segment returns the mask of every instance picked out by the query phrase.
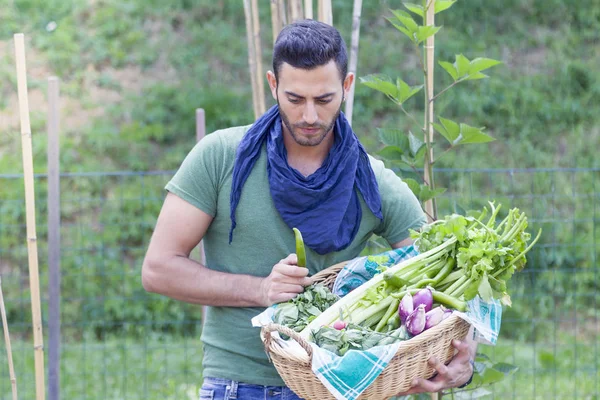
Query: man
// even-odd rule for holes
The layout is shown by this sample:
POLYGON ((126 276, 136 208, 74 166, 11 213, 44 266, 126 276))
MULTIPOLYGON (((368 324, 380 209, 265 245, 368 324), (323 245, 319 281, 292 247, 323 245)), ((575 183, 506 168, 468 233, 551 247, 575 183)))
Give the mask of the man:
MULTIPOLYGON (((168 192, 147 252, 142 271, 142 281, 146 290, 184 301, 208 306, 202 336, 204 348, 202 398, 283 398, 297 398, 284 384, 265 354, 258 331, 249 320, 270 305, 291 299, 312 282, 309 276, 329 266, 358 256, 373 233, 383 236, 394 249, 409 244, 408 230, 419 228, 425 221, 420 205, 407 186, 380 162, 367 155, 340 110, 355 77, 347 71, 347 56, 344 42, 337 30, 327 24, 306 20, 285 26, 275 42, 272 70, 266 74, 276 104, 251 126, 226 129, 207 136, 190 153, 166 188, 168 192), (298 268, 292 227, 299 227, 307 246, 308 268, 298 268), (203 238, 207 265, 202 265, 189 258, 190 252, 203 238)), ((464 383, 472 375, 471 351, 466 343, 457 343, 458 354, 448 366, 431 359, 439 375, 431 381, 417 380, 412 392, 435 391, 464 383)))

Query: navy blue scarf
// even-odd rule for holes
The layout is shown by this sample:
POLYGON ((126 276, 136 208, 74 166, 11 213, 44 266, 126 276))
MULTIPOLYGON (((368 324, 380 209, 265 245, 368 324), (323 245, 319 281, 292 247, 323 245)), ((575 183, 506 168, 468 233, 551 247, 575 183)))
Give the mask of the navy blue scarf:
POLYGON ((382 220, 380 192, 366 152, 342 112, 334 123, 335 140, 329 154, 320 168, 309 176, 305 177, 287 163, 287 153, 283 141, 282 125, 278 106, 273 106, 254 123, 244 136, 237 149, 232 179, 232 186, 230 199, 231 227, 229 238, 230 244, 236 223, 235 212, 241 196, 242 188, 252 169, 260 155, 262 146, 266 140, 268 162, 267 167, 271 195, 276 208, 287 225, 291 228, 296 227, 301 231, 306 245, 319 254, 325 254, 346 248, 356 236, 362 217, 362 210, 356 188, 360 192, 368 207, 375 216, 382 220))

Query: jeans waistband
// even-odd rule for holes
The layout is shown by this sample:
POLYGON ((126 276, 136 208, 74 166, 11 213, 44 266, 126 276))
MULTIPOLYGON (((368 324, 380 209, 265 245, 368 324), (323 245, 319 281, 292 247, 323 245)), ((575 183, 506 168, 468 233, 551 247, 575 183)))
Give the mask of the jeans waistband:
POLYGON ((287 386, 269 386, 254 384, 246 383, 228 379, 208 377, 204 377, 205 382, 217 385, 224 385, 230 387, 229 395, 231 399, 236 399, 238 390, 239 387, 252 388, 263 390, 268 390, 271 392, 280 393, 287 389, 287 386))
POLYGON ((268 386, 263 385, 253 384, 237 381, 227 379, 210 377, 204 377, 203 379, 208 382, 215 384, 218 384, 231 385, 235 382, 236 386, 262 388, 285 388, 286 386, 268 386))

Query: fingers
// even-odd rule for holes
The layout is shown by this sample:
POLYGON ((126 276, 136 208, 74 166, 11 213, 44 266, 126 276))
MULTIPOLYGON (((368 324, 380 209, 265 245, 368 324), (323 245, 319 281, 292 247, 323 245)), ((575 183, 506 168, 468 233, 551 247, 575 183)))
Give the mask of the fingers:
POLYGON ((275 265, 272 271, 272 277, 273 281, 278 282, 292 283, 304 286, 308 286, 312 283, 312 279, 307 276, 309 272, 307 268, 302 267, 298 267, 294 265, 288 265, 280 263, 275 265))
POLYGON ((279 264, 296 265, 297 265, 297 255, 293 253, 291 254, 290 254, 285 258, 281 260, 280 260, 279 264))
POLYGON ((421 393, 425 392, 434 393, 442 390, 446 387, 441 379, 439 381, 437 377, 431 380, 427 380, 422 378, 418 378, 412 381, 412 387, 408 393, 421 393))
POLYGON ((454 339, 452 342, 453 345, 458 351, 454 358, 454 359, 462 362, 466 362, 471 359, 473 358, 470 344, 464 341, 462 341, 454 339))
POLYGON ((428 362, 437 372, 437 374, 443 377, 447 377, 448 373, 448 367, 437 359, 436 357, 431 357, 428 361, 428 362))
POLYGON ((470 347, 468 343, 466 342, 455 339, 452 342, 453 345, 459 352, 468 351, 470 347))

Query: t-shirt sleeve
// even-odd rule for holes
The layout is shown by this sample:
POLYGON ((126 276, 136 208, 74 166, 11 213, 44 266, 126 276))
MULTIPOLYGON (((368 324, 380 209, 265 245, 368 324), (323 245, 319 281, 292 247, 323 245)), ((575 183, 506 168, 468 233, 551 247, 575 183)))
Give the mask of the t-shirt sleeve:
POLYGON ((219 134, 215 133, 208 135, 195 145, 186 157, 178 170, 164 188, 206 213, 214 217, 216 215, 217 205, 218 190, 220 183, 222 171, 219 170, 223 165, 223 153, 222 144, 219 134))
POLYGON ((371 158, 371 162, 378 181, 380 193, 382 201, 382 208, 383 220, 379 227, 374 233, 384 238, 391 244, 399 242, 409 237, 409 230, 419 228, 427 222, 426 217, 418 200, 406 183, 391 170, 385 167, 382 161, 371 158))

